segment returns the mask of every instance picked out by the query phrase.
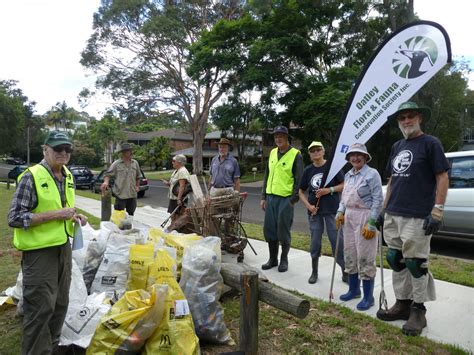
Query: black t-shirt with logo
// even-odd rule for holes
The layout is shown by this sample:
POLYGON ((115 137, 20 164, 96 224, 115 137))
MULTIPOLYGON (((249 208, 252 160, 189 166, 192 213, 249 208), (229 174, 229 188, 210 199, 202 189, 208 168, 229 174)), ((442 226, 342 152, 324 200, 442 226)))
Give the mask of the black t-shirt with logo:
POLYGON ((392 214, 408 217, 423 218, 429 215, 434 205, 436 189, 436 175, 445 171, 449 170, 449 164, 445 156, 441 142, 435 137, 425 134, 412 139, 403 139, 397 142, 393 145, 388 163, 386 169, 391 177, 390 187, 391 193, 387 204, 386 211, 392 214))
MULTIPOLYGON (((319 168, 311 164, 305 167, 300 183, 299 188, 304 191, 308 190, 308 202, 313 205, 316 205, 317 197, 316 199, 315 193, 320 187, 322 178, 324 173, 327 168, 327 162, 319 168)), ((319 204, 318 214, 336 214, 339 204, 339 193, 335 193, 332 195, 328 194, 321 197, 319 204)), ((344 175, 342 171, 339 171, 337 175, 325 187, 332 187, 337 185, 344 181, 344 175)))

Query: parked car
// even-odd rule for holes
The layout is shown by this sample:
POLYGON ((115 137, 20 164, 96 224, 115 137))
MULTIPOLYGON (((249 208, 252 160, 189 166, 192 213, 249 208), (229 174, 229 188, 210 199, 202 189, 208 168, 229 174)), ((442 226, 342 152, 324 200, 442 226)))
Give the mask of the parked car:
POLYGON ((452 236, 474 239, 474 150, 469 151, 465 151, 446 153, 450 166, 449 176, 450 182, 443 218, 443 225, 439 233, 452 236))
MULTIPOLYGON (((106 171, 107 170, 103 170, 95 177, 94 177, 92 185, 92 189, 95 193, 99 193, 100 191, 100 187, 104 180, 104 175, 106 171)), ((140 187, 140 189, 137 195, 140 198, 144 197, 145 193, 145 191, 149 189, 148 181, 143 171, 140 169, 141 173, 140 182, 139 181, 140 187)), ((109 182, 109 186, 111 189, 114 183, 114 179, 112 177, 109 182)))
POLYGON ((16 181, 18 176, 24 171, 28 168, 28 165, 17 165, 8 172, 8 179, 14 180, 16 181))
MULTIPOLYGON (((437 234, 450 236, 470 239, 474 240, 474 150, 469 151, 464 151, 445 153, 450 165, 449 178, 449 187, 447 197, 444 208, 442 226, 440 230, 437 234)), ((383 186, 383 192, 385 197, 386 186, 383 186)))
POLYGON ((18 157, 7 157, 5 160, 6 163, 12 165, 21 165, 27 163, 24 160, 18 157))
POLYGON ((74 178, 76 188, 85 187, 90 190, 92 184, 94 175, 93 174, 90 169, 86 166, 71 165, 68 168, 71 172, 74 178))

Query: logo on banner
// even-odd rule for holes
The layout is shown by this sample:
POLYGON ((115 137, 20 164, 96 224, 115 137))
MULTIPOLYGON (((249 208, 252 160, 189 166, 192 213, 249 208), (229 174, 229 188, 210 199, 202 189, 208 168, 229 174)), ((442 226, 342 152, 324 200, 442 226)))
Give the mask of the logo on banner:
POLYGON ((418 77, 431 70, 435 63, 438 57, 438 49, 434 41, 427 37, 417 36, 409 39, 399 46, 397 51, 396 51, 392 60, 392 66, 395 73, 402 78, 409 79, 413 79, 418 77))
POLYGON ((413 160, 413 155, 411 151, 407 150, 404 150, 397 154, 397 156, 393 159, 392 164, 392 166, 395 172, 399 174, 404 172, 410 167, 413 160))

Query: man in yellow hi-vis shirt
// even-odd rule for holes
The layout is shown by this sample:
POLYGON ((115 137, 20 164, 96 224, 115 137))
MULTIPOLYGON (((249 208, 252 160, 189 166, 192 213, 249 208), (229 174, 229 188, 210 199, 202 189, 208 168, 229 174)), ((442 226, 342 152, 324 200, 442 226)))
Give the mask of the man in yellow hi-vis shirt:
POLYGON ((298 189, 303 170, 303 160, 300 152, 289 144, 289 140, 288 129, 283 126, 278 126, 273 130, 274 140, 277 147, 271 151, 268 163, 265 172, 262 193, 261 208, 265 210, 264 227, 264 235, 269 247, 269 259, 267 263, 262 265, 262 270, 267 270, 278 265, 278 269, 279 272, 284 272, 288 270, 288 254, 291 244, 291 235, 290 231, 293 222, 294 206, 299 201, 298 189), (278 257, 279 243, 282 247, 281 257, 279 266, 278 263, 278 257))
POLYGON ((22 251, 23 295, 23 329, 22 354, 52 354, 56 349, 68 306, 71 275, 72 254, 69 239, 73 234, 73 222, 78 222, 84 225, 88 219, 84 216, 76 213, 74 206, 74 182, 72 174, 66 167, 73 150, 72 141, 66 132, 52 131, 48 135, 43 146, 44 159, 40 163, 29 168, 18 178, 19 182, 12 200, 8 216, 8 225, 15 229, 13 242, 16 248, 22 251))

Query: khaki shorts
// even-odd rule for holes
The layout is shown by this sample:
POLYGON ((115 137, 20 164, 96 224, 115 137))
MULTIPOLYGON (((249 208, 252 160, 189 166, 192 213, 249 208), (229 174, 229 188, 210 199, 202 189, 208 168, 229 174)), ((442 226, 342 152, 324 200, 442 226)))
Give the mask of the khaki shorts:
POLYGON ((396 216, 386 213, 383 231, 384 239, 389 248, 401 250, 404 258, 415 258, 428 259, 430 251, 430 247, 431 235, 425 235, 425 230, 422 229, 424 220, 425 219, 396 216))

